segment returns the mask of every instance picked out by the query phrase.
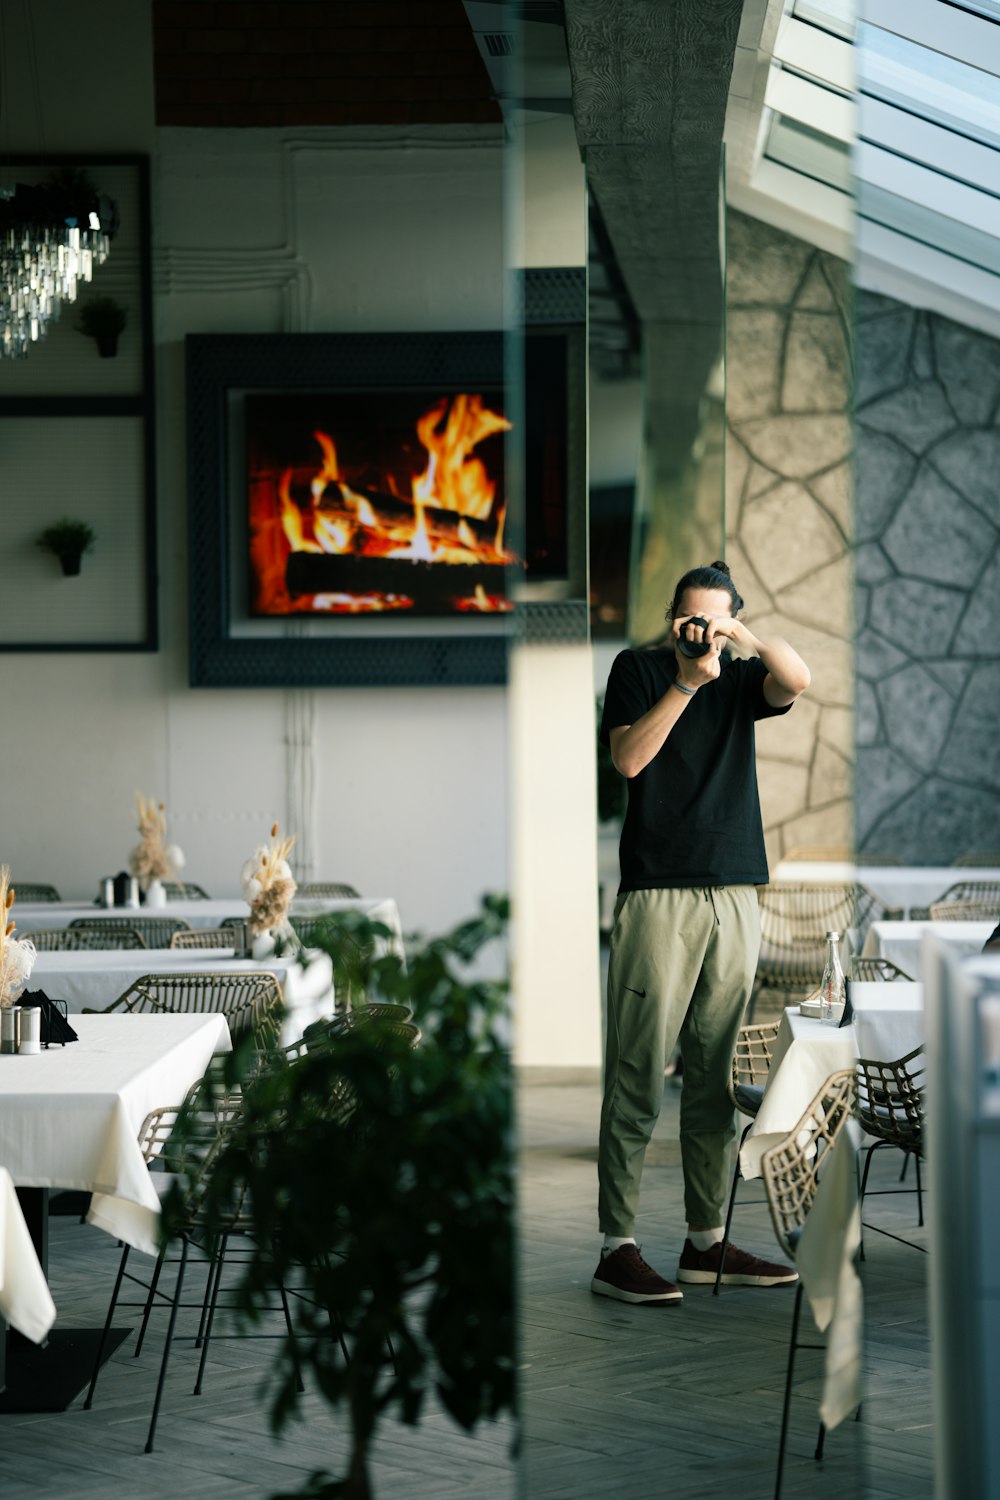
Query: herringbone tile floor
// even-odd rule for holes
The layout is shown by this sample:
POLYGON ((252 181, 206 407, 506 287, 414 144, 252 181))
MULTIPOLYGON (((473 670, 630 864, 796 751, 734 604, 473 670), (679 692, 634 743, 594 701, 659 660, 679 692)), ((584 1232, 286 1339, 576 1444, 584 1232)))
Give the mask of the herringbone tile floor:
MULTIPOLYGON (((523 1271, 522 1331, 525 1493, 533 1500, 585 1500, 605 1496, 677 1497, 686 1500, 732 1495, 744 1500, 762 1500, 772 1494, 793 1295, 791 1289, 728 1288, 716 1299, 709 1288, 687 1287, 682 1306, 635 1308, 592 1296, 587 1288, 597 1259, 595 1142, 600 1090, 591 1084, 522 1088, 521 1228, 523 1271)), ((872 1232, 866 1236, 866 1398, 860 1422, 848 1421, 827 1437, 825 1459, 814 1463, 822 1353, 802 1352, 798 1361, 784 1489, 785 1500, 929 1499, 932 1494, 930 1388, 924 1278, 926 1256, 872 1232)), ((662 1274, 672 1278, 684 1233, 677 1139, 680 1087, 667 1083, 661 1120, 646 1160, 640 1237, 645 1255, 662 1274)), ((772 1257, 777 1253, 760 1183, 741 1184, 733 1239, 746 1248, 772 1257)), ((915 1198, 872 1198, 865 1218, 926 1244, 925 1232, 916 1229, 915 1198)), ((882 1152, 886 1159, 873 1173, 873 1186, 895 1186, 900 1157, 882 1152)))
MULTIPOLYGON (((591 1296, 588 1285, 597 1258, 595 1148, 599 1093, 596 1081, 566 1086, 522 1085, 520 1194, 522 1441, 518 1464, 511 1456, 513 1423, 485 1426, 470 1440, 432 1405, 418 1429, 387 1420, 379 1430, 373 1474, 378 1500, 588 1500, 592 1497, 688 1500, 729 1495, 739 1500, 771 1495, 792 1295, 786 1290, 729 1289, 717 1300, 708 1289, 690 1288, 680 1308, 634 1309, 591 1296)), ((195 1500, 254 1500, 299 1487, 316 1468, 340 1472, 347 1450, 344 1424, 314 1394, 305 1398, 304 1417, 281 1442, 270 1437, 259 1391, 273 1349, 260 1341, 224 1341, 214 1345, 204 1396, 192 1397, 194 1354, 182 1344, 175 1351, 154 1455, 142 1454, 161 1344, 154 1336, 137 1363, 130 1338, 106 1365, 92 1412, 79 1400, 65 1414, 0 1417, 0 1492, 5 1500, 73 1495, 75 1500, 195 1500)), ((868 1327, 868 1386, 862 1422, 847 1422, 829 1436, 823 1465, 813 1464, 820 1354, 800 1355, 785 1492, 787 1500, 930 1500, 931 1420, 922 1254, 871 1234, 864 1273, 868 1327)), ((50 1259, 53 1290, 63 1326, 94 1326, 102 1321, 118 1255, 109 1237, 69 1219, 53 1219, 50 1259)), ((676 1136, 679 1089, 668 1084, 663 1115, 645 1169, 643 1231, 645 1254, 665 1274, 672 1274, 681 1239, 680 1182, 676 1136)), ((765 1206, 737 1206, 736 1239, 750 1249, 774 1253, 765 1206)), ((912 1199, 874 1199, 866 1217, 919 1239, 912 1199)), ((896 1165, 886 1161, 876 1186, 893 1182, 896 1165)), ((761 1197, 750 1184, 743 1199, 761 1197)))

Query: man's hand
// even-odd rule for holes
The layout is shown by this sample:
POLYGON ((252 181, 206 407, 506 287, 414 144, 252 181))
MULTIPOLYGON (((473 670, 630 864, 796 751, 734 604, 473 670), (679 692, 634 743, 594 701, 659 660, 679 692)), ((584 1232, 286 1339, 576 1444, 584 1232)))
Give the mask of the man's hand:
POLYGON ((707 641, 711 649, 702 656, 688 657, 679 651, 675 654, 678 681, 687 687, 697 690, 719 677, 721 672, 719 657, 726 644, 722 633, 716 634, 715 627, 720 621, 704 616, 677 617, 673 622, 672 631, 675 641, 683 637, 690 642, 707 641), (699 622, 706 619, 708 623, 704 626, 699 622), (690 623, 696 620, 700 623, 690 623))

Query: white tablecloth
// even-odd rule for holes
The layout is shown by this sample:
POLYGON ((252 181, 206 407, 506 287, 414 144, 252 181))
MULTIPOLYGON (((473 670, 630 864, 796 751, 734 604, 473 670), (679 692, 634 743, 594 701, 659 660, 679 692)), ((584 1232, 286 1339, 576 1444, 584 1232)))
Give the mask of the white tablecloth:
POLYGON ((10 1325, 36 1344, 44 1341, 55 1320, 56 1310, 44 1274, 40 1265, 16 1195, 14 1183, 6 1167, 0 1167, 0 1313, 10 1325))
MULTIPOLYGON (((359 911, 373 921, 385 924, 392 932, 390 946, 403 955, 402 932, 397 904, 392 898, 311 898, 294 901, 291 908, 292 915, 307 917, 340 912, 359 911)), ((23 936, 35 929, 65 928, 75 919, 108 916, 126 919, 130 911, 126 908, 109 909, 77 902, 43 903, 17 903, 14 912, 19 936, 23 936)), ((138 914, 181 918, 196 929, 217 928, 225 917, 247 918, 250 910, 241 896, 221 899, 169 901, 165 907, 156 909, 140 908, 138 914)))
POLYGON ((888 1062, 906 1054, 919 1044, 923 1035, 923 1010, 922 985, 897 983, 852 985, 852 1001, 857 1013, 853 1026, 837 1027, 801 1015, 796 1006, 785 1010, 773 1053, 762 1105, 740 1152, 740 1167, 746 1179, 759 1176, 762 1155, 788 1135, 831 1073, 852 1066, 859 1055, 888 1062))
POLYGON ((281 1041, 286 1044, 299 1039, 307 1025, 334 1013, 333 971, 330 955, 315 952, 305 970, 291 959, 271 957, 265 961, 236 960, 230 951, 209 949, 179 950, 152 949, 148 950, 106 950, 39 953, 27 988, 44 990, 51 998, 65 1000, 72 1015, 86 1008, 104 1009, 144 974, 196 973, 208 975, 230 973, 274 973, 282 989, 286 1008, 281 1041))
POLYGON ((919 980, 922 974, 920 948, 923 933, 930 932, 950 946, 956 946, 964 957, 980 954, 996 923, 988 921, 945 921, 875 922, 870 925, 863 948, 863 956, 881 956, 890 960, 915 980, 919 980))
POLYGON ((740 1152, 740 1164, 744 1178, 760 1177, 760 1161, 764 1153, 787 1136, 831 1073, 853 1065, 857 1056, 855 1036, 852 1027, 835 1027, 800 1015, 797 1006, 784 1010, 761 1107, 740 1152))
POLYGON ((824 1379, 820 1408, 820 1418, 830 1430, 857 1407, 862 1393, 863 1310, 861 1285, 854 1260, 860 1243, 861 1225, 856 1166, 856 1148, 849 1121, 822 1167, 816 1194, 804 1225, 794 1259, 818 1330, 827 1332, 824 1379))
POLYGON ((854 1017, 853 1026, 858 1056, 879 1061, 893 1061, 905 1056, 923 1041, 923 987, 921 983, 851 983, 851 995, 854 1017))
POLYGON ((844 862, 796 861, 780 861, 772 875, 773 881, 813 884, 835 884, 861 882, 889 908, 927 907, 937 900, 954 884, 967 880, 1000 881, 1000 870, 994 868, 934 866, 871 866, 844 862))
POLYGON ((32 1056, 0 1055, 0 1156, 17 1186, 78 1189, 94 1193, 88 1220, 138 1249, 156 1254, 159 1201, 138 1145, 138 1130, 151 1109, 180 1103, 191 1084, 202 1076, 213 1053, 231 1050, 227 1021, 218 1014, 176 1015, 83 1015, 73 1020, 80 1041, 32 1056))

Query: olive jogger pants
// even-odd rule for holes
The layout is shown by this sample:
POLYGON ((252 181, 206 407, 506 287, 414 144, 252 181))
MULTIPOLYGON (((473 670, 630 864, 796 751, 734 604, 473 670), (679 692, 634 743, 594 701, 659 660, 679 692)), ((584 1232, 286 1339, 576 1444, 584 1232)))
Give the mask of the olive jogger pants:
POLYGON ((687 1223, 703 1229, 721 1225, 728 1188, 730 1144, 735 1133, 734 1112, 728 1091, 735 1040, 751 990, 760 946, 759 907, 754 885, 722 887, 635 890, 619 896, 610 946, 605 1083, 598 1158, 600 1227, 603 1233, 623 1237, 633 1236, 645 1153, 662 1105, 665 1066, 679 1041, 684 1065, 680 1136, 687 1223))

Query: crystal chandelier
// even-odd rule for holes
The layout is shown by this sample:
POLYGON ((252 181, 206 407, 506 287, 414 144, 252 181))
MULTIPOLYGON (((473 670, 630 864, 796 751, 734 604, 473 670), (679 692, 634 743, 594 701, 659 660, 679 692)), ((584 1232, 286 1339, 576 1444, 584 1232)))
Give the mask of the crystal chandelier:
POLYGON ((98 193, 83 171, 64 170, 37 187, 20 183, 9 189, 0 188, 0 356, 24 357, 31 344, 44 336, 49 321, 58 317, 63 302, 75 302, 78 281, 90 282, 94 266, 104 263, 118 225, 117 207, 109 197, 98 193))

